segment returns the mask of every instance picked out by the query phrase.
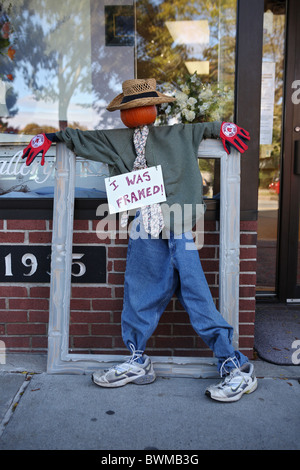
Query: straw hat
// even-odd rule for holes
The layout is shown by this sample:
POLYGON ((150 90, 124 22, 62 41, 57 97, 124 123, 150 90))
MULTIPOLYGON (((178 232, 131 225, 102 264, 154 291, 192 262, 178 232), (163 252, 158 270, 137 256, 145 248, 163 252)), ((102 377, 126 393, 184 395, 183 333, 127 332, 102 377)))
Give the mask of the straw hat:
POLYGON ((165 95, 156 90, 156 81, 153 77, 149 79, 133 79, 124 81, 122 85, 123 92, 113 99, 107 108, 108 111, 112 111, 154 105, 175 101, 175 98, 165 95))

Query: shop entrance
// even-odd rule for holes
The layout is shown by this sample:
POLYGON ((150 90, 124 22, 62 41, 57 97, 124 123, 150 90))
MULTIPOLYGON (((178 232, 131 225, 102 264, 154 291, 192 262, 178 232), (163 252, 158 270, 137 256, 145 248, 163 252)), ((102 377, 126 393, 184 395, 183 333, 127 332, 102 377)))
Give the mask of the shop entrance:
POLYGON ((297 0, 283 1, 267 1, 265 3, 261 109, 260 162, 258 210, 258 235, 257 298, 278 298, 281 302, 300 303, 300 233, 299 229, 300 191, 300 52, 298 47, 300 36, 300 5, 297 0))

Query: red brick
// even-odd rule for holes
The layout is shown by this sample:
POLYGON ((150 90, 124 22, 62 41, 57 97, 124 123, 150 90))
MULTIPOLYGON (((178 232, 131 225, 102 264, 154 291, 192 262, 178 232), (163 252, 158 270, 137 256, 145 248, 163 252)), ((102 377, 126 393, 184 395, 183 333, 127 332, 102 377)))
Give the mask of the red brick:
POLYGON ((245 347, 252 348, 254 345, 254 338, 252 337, 240 337, 239 342, 239 348, 247 348, 245 347))
POLYGON ((254 336, 254 324, 249 325, 241 324, 239 326, 239 334, 242 336, 250 336, 250 335, 254 336))
POLYGON ((87 220, 74 220, 73 229, 74 231, 79 230, 88 230, 89 228, 89 221, 87 220))
POLYGON ((191 325, 189 324, 185 324, 187 325, 174 325, 173 328, 173 332, 174 336, 194 336, 196 335, 195 331, 191 325))
POLYGON ((52 233, 50 232, 29 232, 29 243, 36 244, 36 243, 40 244, 51 244, 52 240, 52 233))
POLYGON ((156 337, 155 340, 155 346, 159 348, 161 348, 165 347, 174 349, 175 348, 193 348, 194 346, 194 338, 192 337, 156 337))
POLYGON ((219 261, 217 260, 201 260, 201 264, 204 272, 218 272, 219 270, 219 261))
POLYGON ((25 311, 18 311, 7 310, 3 311, 0 311, 0 322, 3 323, 23 322, 26 322, 27 320, 27 312, 25 311))
POLYGON ((48 348, 48 340, 47 336, 33 336, 31 342, 32 340, 32 349, 38 350, 39 349, 44 349, 46 352, 48 348))
POLYGON ((7 327, 7 334, 10 335, 22 335, 26 336, 29 335, 46 334, 46 328, 45 324, 28 323, 24 324, 20 323, 17 323, 13 324, 8 324, 7 327))
POLYGON ((72 324, 71 323, 69 333, 70 331, 70 335, 88 335, 89 333, 89 329, 87 324, 81 323, 83 324, 72 324))
POLYGON ((80 337, 74 336, 73 339, 73 343, 75 348, 111 348, 112 346, 112 338, 110 337, 103 337, 99 336, 93 337, 92 336, 80 337))
POLYGON ((92 304, 93 310, 99 310, 97 311, 106 310, 104 311, 113 310, 122 310, 123 306, 123 300, 119 299, 102 299, 100 300, 92 300, 92 304))
POLYGON ((5 336, 5 337, 1 339, 5 342, 5 345, 7 349, 16 348, 29 348, 30 341, 30 337, 19 336, 15 337, 11 336, 5 336))
POLYGON ((124 283, 124 274, 118 273, 109 273, 108 276, 108 284, 117 285, 123 285, 124 283))
POLYGON ((8 286, 1 286, 0 295, 2 297, 27 297, 27 291, 26 287, 16 286, 12 286, 6 285, 8 286))
POLYGON ((239 278, 240 284, 240 285, 244 286, 245 285, 256 285, 256 273, 250 274, 245 274, 241 273, 239 278))
POLYGON ((91 329, 91 333, 92 335, 105 336, 113 336, 120 335, 121 331, 121 326, 119 325, 107 324, 104 324, 100 325, 92 325, 91 329))
POLYGON ((47 311, 29 311, 29 322, 38 323, 48 323, 49 317, 49 312, 47 311))
POLYGON ((240 322, 250 323, 254 323, 255 319, 255 310, 251 311, 243 311, 239 313, 239 316, 240 322))
POLYGON ((253 247, 249 248, 241 247, 240 250, 240 258, 241 260, 245 260, 249 259, 250 260, 252 259, 256 259, 257 255, 257 249, 253 247))
POLYGON ((123 300, 124 294, 124 287, 116 287, 115 290, 115 298, 122 298, 123 300))
POLYGON ((99 240, 96 233, 92 232, 74 232, 73 235, 73 243, 76 244, 96 244, 96 243, 100 244, 102 241, 103 240, 99 240))
POLYGON ((48 300, 44 299, 9 299, 9 308, 12 309, 33 310, 48 310, 49 306, 49 304, 48 300))
POLYGON ((258 225, 257 221, 241 221, 240 224, 240 230, 243 231, 257 231, 257 227, 258 225))
POLYGON ((241 260, 240 263, 240 272, 256 272, 257 263, 256 260, 241 260))
POLYGON ((119 272, 125 273, 126 265, 126 260, 115 260, 113 264, 114 270, 114 271, 119 272))
POLYGON ((257 239, 257 234, 255 233, 242 233, 240 236, 240 241, 241 245, 255 245, 256 247, 257 239))
POLYGON ((34 287, 30 288, 30 297, 39 298, 49 299, 50 295, 50 287, 45 287, 39 286, 41 287, 34 287))
POLYGON ((72 290, 72 297, 75 298, 90 298, 88 299, 97 298, 111 298, 112 296, 112 289, 108 287, 91 287, 87 286, 85 287, 73 287, 72 290))
POLYGON ((110 322, 111 315, 110 312, 98 312, 94 311, 84 312, 76 312, 72 311, 70 316, 71 320, 71 322, 82 323, 106 323, 110 322))
POLYGON ((86 299, 75 299, 77 300, 71 299, 70 304, 70 309, 73 310, 90 310, 90 300, 86 299))
POLYGON ((203 248, 199 250, 199 255, 201 259, 214 259, 216 256, 216 248, 214 247, 203 247, 203 248))
POLYGON ((155 336, 160 336, 158 335, 165 336, 171 336, 172 334, 172 330, 173 326, 168 324, 159 323, 159 324, 155 332, 155 336))
POLYGON ((0 243, 11 243, 9 244, 16 243, 24 243, 24 240, 25 234, 21 232, 0 232, 0 243))
POLYGON ((44 220, 7 220, 7 229, 10 230, 46 230, 46 221, 44 220))
POLYGON ((204 221, 204 228, 205 232, 210 231, 216 231, 217 229, 217 223, 214 221, 204 221))
POLYGON ((239 309, 242 310, 255 310, 255 307, 256 303, 255 299, 240 299, 239 302, 239 309))
POLYGON ((246 297, 255 297, 256 293, 256 289, 255 286, 243 286, 239 288, 239 294, 241 298, 246 297))
POLYGON ((127 247, 108 247, 108 258, 116 258, 120 259, 121 258, 126 259, 127 253, 127 247))
POLYGON ((207 245, 218 245, 219 243, 219 234, 207 232, 204 236, 204 244, 207 245))

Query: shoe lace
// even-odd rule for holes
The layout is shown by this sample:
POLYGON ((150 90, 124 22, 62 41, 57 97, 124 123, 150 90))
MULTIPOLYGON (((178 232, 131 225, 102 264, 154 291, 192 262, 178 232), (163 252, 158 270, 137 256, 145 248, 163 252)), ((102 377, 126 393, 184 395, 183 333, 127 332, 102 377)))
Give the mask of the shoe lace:
POLYGON ((240 364, 237 358, 235 357, 232 358, 230 357, 223 362, 220 370, 221 376, 222 378, 223 376, 223 368, 227 375, 224 379, 222 383, 223 386, 228 384, 235 375, 238 374, 242 377, 245 382, 248 383, 249 381, 249 375, 240 370, 240 364), (225 366, 227 362, 229 362, 230 360, 234 364, 234 368, 228 373, 225 366))
POLYGON ((120 364, 118 364, 112 367, 109 371, 111 370, 115 370, 119 372, 122 372, 128 365, 133 364, 139 360, 143 355, 144 351, 138 350, 135 349, 134 345, 130 343, 129 346, 130 349, 132 353, 130 356, 126 356, 124 362, 120 364))
POLYGON ((144 351, 140 350, 136 350, 134 345, 131 343, 130 342, 129 347, 132 352, 131 356, 127 356, 127 360, 125 362, 131 364, 139 360, 143 355, 144 351))
POLYGON ((223 362, 220 369, 220 374, 222 378, 224 373, 225 376, 238 369, 239 371, 240 367, 240 364, 237 358, 235 357, 230 357, 223 361, 223 362), (226 370, 226 365, 228 362, 232 362, 235 368, 230 371, 226 370))

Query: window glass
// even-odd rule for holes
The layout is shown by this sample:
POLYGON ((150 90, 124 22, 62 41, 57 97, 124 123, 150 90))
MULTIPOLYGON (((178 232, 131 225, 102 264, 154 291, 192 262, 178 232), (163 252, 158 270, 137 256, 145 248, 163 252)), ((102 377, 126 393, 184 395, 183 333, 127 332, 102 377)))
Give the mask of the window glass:
MULTIPOLYGON (((137 44, 136 57, 137 78, 155 77, 161 91, 177 98, 176 102, 160 106, 157 124, 170 124, 178 122, 189 123, 213 121, 217 120, 232 121, 234 114, 235 55, 236 39, 236 0, 213 0, 209 2, 205 0, 141 0, 136 3, 137 44)), ((203 177, 205 198, 218 198, 220 190, 219 183, 219 161, 200 159, 199 164, 203 177)))
POLYGON ((261 104, 260 154, 259 161, 258 222, 257 285, 258 294, 274 293, 276 289, 277 243, 280 188, 280 175, 282 146, 282 129, 284 62, 285 34, 286 8, 285 1, 277 2, 268 2, 264 17, 263 54, 262 73, 261 104))
MULTIPOLYGON (((156 125, 177 122, 195 122, 233 119, 234 97, 236 26, 236 0, 135 0, 63 0, 1 0, 0 5, 0 63, 0 197, 34 197, 53 196, 54 146, 43 168, 32 167, 28 170, 18 152, 34 135, 40 132, 54 132, 68 126, 86 130, 115 128, 123 126, 119 114, 106 112, 106 106, 122 89, 122 82, 129 78, 155 77, 161 91, 176 95, 179 106, 162 106, 156 125)), ((103 179, 98 176, 107 173, 107 168, 100 164, 79 161, 77 165, 77 196, 90 197, 99 197, 104 189, 103 179)), ((215 185, 216 164, 203 161, 200 165, 210 183, 210 196, 215 185)))

